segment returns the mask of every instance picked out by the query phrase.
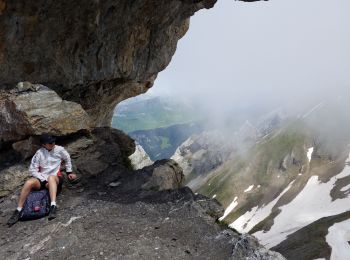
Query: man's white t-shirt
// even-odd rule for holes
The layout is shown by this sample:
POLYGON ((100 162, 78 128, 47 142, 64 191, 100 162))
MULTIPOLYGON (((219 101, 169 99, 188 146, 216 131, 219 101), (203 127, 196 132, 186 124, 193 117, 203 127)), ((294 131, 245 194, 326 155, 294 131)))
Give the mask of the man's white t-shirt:
POLYGON ((55 145, 53 149, 50 151, 44 148, 40 148, 35 154, 32 159, 29 171, 33 177, 40 179, 42 181, 47 181, 49 176, 52 175, 56 176, 60 174, 60 170, 62 161, 64 161, 66 169, 66 172, 72 172, 72 167, 70 155, 68 153, 62 146, 55 145))

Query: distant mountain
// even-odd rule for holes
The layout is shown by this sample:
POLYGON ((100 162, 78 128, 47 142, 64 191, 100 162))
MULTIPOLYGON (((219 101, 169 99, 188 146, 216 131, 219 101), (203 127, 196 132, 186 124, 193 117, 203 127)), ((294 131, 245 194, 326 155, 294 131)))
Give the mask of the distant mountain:
POLYGON ((246 154, 260 140, 262 140, 275 130, 279 128, 284 120, 286 120, 286 116, 282 113, 276 112, 276 113, 265 115, 254 125, 247 119, 240 127, 236 127, 236 131, 231 132, 219 130, 207 130, 191 136, 182 144, 178 148, 172 157, 175 160, 179 163, 184 170, 184 174, 186 175, 186 182, 189 187, 196 189, 201 186, 206 179, 207 175, 227 161, 237 157, 242 154, 246 154))
POLYGON ((153 161, 168 158, 172 156, 179 145, 184 142, 187 138, 193 134, 203 131, 201 124, 197 123, 188 123, 186 124, 181 124, 173 125, 168 127, 146 130, 141 130, 130 132, 129 135, 139 143, 153 161))
MULTIPOLYGON (((209 132, 216 129, 225 129, 225 134, 236 133, 235 140, 241 144, 252 142, 249 138, 255 139, 254 127, 246 119, 257 119, 267 108, 255 107, 236 107, 236 109, 231 109, 223 114, 216 115, 213 119, 210 115, 215 112, 215 108, 220 106, 220 104, 208 104, 208 108, 204 108, 198 105, 195 100, 177 100, 170 97, 156 97, 145 94, 145 95, 125 101, 118 105, 115 110, 112 122, 112 127, 122 130, 127 133, 139 143, 152 160, 156 160, 170 157, 183 142, 193 134, 199 134, 204 131, 209 132)), ((203 167, 212 163, 203 161, 201 163, 203 167)), ((208 142, 214 142, 209 140, 213 136, 209 133, 208 142)), ((266 124, 265 128, 272 127, 266 124)), ((217 154, 221 153, 218 148, 217 154)), ((217 156, 212 153, 213 157, 217 156)))
POLYGON ((257 108, 246 112, 243 108, 218 116, 218 120, 205 124, 193 123, 194 114, 190 108, 186 116, 186 109, 182 110, 171 101, 169 106, 164 100, 143 101, 131 105, 132 110, 126 106, 118 115, 133 116, 128 122, 129 128, 141 128, 128 133, 138 141, 153 160, 170 157, 176 160, 184 170, 187 185, 199 193, 215 198, 225 206, 226 210, 220 220, 241 232, 248 232, 254 235, 265 245, 293 259, 315 259, 320 258, 345 259, 350 249, 348 238, 350 234, 350 217, 349 213, 350 197, 350 159, 349 155, 350 131, 350 106, 345 98, 339 97, 328 102, 322 101, 289 109, 283 107, 269 111, 257 108), (167 118, 161 122, 162 127, 151 121, 158 118, 167 118), (181 119, 179 124, 167 125, 174 122, 174 118, 181 119), (175 117, 178 110, 182 116, 175 117), (149 115, 146 109, 151 108, 149 115), (190 123, 184 121, 191 118, 190 123))
POLYGON ((190 137, 178 149, 172 158, 178 161, 184 169, 188 185, 197 192, 218 199, 227 209, 220 220, 241 232, 248 232, 256 236, 264 245, 285 255, 291 259, 304 259, 329 258, 332 254, 332 259, 347 259, 350 247, 347 241, 350 234, 350 217, 349 213, 350 197, 350 159, 349 154, 350 130, 348 113, 336 105, 337 101, 313 105, 299 116, 286 113, 279 109, 267 114, 252 122, 247 121, 236 131, 230 135, 224 134, 216 134, 201 133, 190 137))
POLYGON ((183 168, 185 176, 186 185, 194 189, 196 180, 206 177, 204 176, 224 163, 234 151, 234 147, 232 143, 227 141, 220 132, 212 131, 205 131, 193 135, 190 137, 178 147, 171 158, 175 160, 183 168))
MULTIPOLYGON (((122 103, 116 108, 112 122, 112 126, 126 132, 140 144, 152 161, 168 158, 174 153, 178 146, 190 136, 203 130, 202 122, 203 116, 191 102, 181 100, 177 100, 167 97, 152 97, 146 96, 128 100, 122 103)), ((141 152, 139 156, 144 157, 141 152)))
POLYGON ((203 116, 199 112, 190 102, 180 101, 174 100, 170 98, 160 97, 144 97, 146 98, 131 99, 123 102, 116 107, 112 121, 112 127, 122 130, 127 133, 128 133, 140 130, 148 130, 168 127, 174 125, 197 122, 202 120, 203 116))

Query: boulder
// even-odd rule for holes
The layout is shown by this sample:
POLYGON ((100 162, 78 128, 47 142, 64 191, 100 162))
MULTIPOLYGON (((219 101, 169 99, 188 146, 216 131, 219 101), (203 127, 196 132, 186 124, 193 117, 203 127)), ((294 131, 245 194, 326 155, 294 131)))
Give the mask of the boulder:
POLYGON ((254 236, 247 234, 241 234, 239 235, 235 234, 231 231, 226 230, 222 233, 231 233, 235 238, 231 240, 232 244, 233 244, 232 255, 229 260, 243 259, 247 259, 258 260, 262 259, 267 260, 287 260, 280 253, 268 250, 268 249, 262 246, 254 236))
MULTIPOLYGON (((102 128, 96 128, 92 130, 90 135, 82 136, 77 136, 62 142, 62 144, 70 154, 73 162, 73 166, 84 179, 91 177, 95 177, 101 174, 113 176, 112 172, 123 171, 130 166, 127 158, 135 151, 135 145, 133 140, 121 131, 108 127, 104 127, 102 128)), ((103 181, 102 176, 99 180, 103 181)))
POLYGON ((12 193, 16 189, 23 184, 26 179, 30 176, 27 164, 17 164, 10 167, 0 171, 0 198, 8 195, 12 193))
POLYGON ((13 141, 20 140, 27 136, 39 135, 45 132, 58 136, 61 136, 77 132, 80 130, 90 130, 90 121, 89 117, 79 104, 72 102, 63 100, 52 90, 42 85, 27 83, 19 83, 16 88, 10 91, 4 91, 0 92, 0 138, 4 141, 13 141))
POLYGON ((19 141, 12 144, 12 146, 13 150, 20 154, 22 159, 27 160, 25 159, 31 158, 40 147, 40 143, 33 137, 29 137, 28 139, 19 141))
POLYGON ((174 160, 170 160, 164 159, 166 160, 161 160, 156 162, 152 165, 142 169, 143 174, 147 175, 148 179, 142 186, 143 189, 150 190, 159 190, 177 189, 181 187, 183 183, 184 177, 182 169, 174 160))
POLYGON ((119 182, 122 184, 118 186, 118 190, 124 193, 133 194, 142 194, 142 196, 147 196, 152 193, 160 191, 164 191, 174 189, 178 189, 182 187, 184 176, 181 168, 175 161, 168 159, 157 161, 151 165, 135 171, 130 171, 121 175, 116 178, 112 179, 107 185, 112 182, 114 183, 119 182))

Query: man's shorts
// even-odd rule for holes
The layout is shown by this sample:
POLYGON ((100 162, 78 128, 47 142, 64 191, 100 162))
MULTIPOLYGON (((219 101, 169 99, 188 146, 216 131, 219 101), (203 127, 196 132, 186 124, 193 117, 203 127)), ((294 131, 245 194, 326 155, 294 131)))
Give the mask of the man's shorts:
MULTIPOLYGON (((61 191, 64 179, 63 176, 58 176, 59 181, 57 189, 58 193, 59 192, 61 191)), ((39 180, 40 184, 40 190, 44 189, 46 188, 46 184, 49 182, 45 181, 41 181, 38 177, 37 179, 39 180)))

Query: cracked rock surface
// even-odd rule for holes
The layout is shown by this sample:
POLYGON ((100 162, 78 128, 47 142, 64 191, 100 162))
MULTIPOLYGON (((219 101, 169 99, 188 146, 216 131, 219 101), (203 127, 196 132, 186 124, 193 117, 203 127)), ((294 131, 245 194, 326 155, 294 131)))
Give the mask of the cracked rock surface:
MULTIPOLYGON (((82 192, 71 190, 64 190, 58 201, 59 208, 58 217, 50 222, 45 218, 34 221, 19 222, 12 227, 0 226, 1 241, 0 248, 1 254, 4 259, 284 259, 280 254, 269 251, 258 245, 255 239, 248 235, 240 235, 231 230, 224 229, 215 223, 215 217, 208 215, 208 208, 212 208, 212 213, 221 208, 216 202, 202 196, 196 196, 187 187, 177 190, 131 194, 127 195, 119 192, 117 188, 111 187, 103 190, 89 189, 82 192)), ((9 212, 14 206, 14 197, 3 200, 0 204, 1 216, 0 221, 4 223, 9 212)))

